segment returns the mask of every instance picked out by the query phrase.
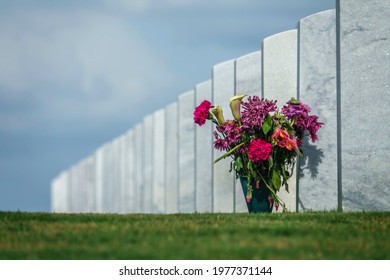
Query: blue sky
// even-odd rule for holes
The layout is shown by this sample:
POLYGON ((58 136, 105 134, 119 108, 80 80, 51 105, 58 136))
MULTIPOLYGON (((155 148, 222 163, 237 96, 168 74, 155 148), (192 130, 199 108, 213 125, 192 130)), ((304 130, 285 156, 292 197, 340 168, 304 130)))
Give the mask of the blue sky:
POLYGON ((197 83, 210 79, 212 66, 260 49, 261 40, 273 34, 295 28, 299 19, 335 7, 335 0, 163 0, 159 1, 141 0, 52 1, 48 0, 0 0, 0 211, 50 211, 50 182, 61 171, 93 152, 102 144, 118 136, 142 120, 144 116, 175 101, 178 95, 193 88, 197 83))

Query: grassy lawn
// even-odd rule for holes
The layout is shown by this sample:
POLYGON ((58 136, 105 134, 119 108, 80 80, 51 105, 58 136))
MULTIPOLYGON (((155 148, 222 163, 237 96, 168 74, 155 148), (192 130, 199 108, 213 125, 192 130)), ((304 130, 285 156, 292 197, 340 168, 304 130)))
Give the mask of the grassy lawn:
POLYGON ((390 212, 346 213, 329 212, 325 213, 251 214, 195 214, 151 215, 131 214, 127 215, 101 214, 62 214, 11 212, 0 212, 0 259, 226 259, 390 259, 390 212))

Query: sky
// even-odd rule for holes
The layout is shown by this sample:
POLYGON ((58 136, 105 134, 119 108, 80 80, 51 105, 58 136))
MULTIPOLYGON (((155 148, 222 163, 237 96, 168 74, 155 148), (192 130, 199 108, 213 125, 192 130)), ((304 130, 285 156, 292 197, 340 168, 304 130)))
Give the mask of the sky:
POLYGON ((50 183, 59 173, 93 152, 100 146, 125 132, 141 121, 147 115, 175 101, 178 95, 194 88, 196 84, 210 79, 213 65, 259 50, 263 39, 277 33, 296 28, 299 20, 315 13, 335 8, 334 0, 124 0, 57 0, 0 0, 0 211, 14 211, 45 212, 50 211, 50 183))

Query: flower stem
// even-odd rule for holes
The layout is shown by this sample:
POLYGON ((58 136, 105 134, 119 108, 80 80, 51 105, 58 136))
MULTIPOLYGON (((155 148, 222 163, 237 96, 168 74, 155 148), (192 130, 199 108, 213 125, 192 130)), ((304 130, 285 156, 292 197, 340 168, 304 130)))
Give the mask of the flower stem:
POLYGON ((285 205, 284 201, 279 198, 271 187, 269 186, 264 178, 261 173, 258 173, 260 176, 262 180, 274 196, 277 201, 277 202, 281 204, 283 209, 283 212, 288 212, 288 210, 285 205))
POLYGON ((244 142, 243 142, 239 144, 226 153, 221 156, 214 161, 214 164, 230 155, 236 150, 240 147, 244 145, 246 143, 244 142))

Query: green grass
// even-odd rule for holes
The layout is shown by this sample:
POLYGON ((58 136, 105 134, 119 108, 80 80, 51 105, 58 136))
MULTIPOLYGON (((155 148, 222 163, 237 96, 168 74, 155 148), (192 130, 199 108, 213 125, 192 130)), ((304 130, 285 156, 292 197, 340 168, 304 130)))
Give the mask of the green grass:
POLYGON ((18 212, 0 212, 0 259, 227 259, 390 259, 390 212, 346 213, 329 212, 325 213, 248 214, 198 214, 152 215, 73 214, 30 213, 18 212))

